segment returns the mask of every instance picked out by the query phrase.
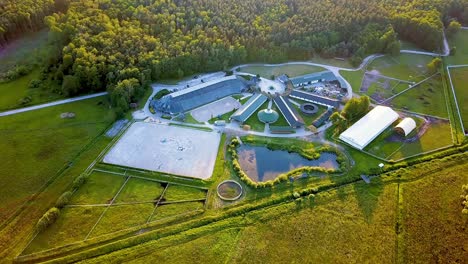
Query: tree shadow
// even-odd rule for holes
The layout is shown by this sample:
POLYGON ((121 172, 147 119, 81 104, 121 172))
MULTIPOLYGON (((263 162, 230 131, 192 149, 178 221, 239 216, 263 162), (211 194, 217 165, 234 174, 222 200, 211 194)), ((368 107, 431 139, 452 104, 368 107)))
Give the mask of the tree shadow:
POLYGON ((376 178, 372 178, 370 185, 363 182, 354 184, 353 186, 358 204, 362 212, 364 217, 367 222, 372 222, 374 212, 377 207, 380 195, 381 195, 385 186, 382 181, 379 177, 374 177, 376 178))

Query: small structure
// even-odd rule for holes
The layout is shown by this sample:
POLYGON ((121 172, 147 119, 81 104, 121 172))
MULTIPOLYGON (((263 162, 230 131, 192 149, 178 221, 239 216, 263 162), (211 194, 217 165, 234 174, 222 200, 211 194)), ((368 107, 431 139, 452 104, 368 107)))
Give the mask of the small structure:
POLYGON ((406 136, 408 136, 416 127, 416 123, 412 118, 406 117, 408 118, 404 118, 395 128, 395 131, 400 134, 406 136))
POLYGON ((271 109, 265 109, 258 112, 257 116, 261 122, 270 124, 274 123, 278 120, 279 116, 279 114, 275 111, 271 109))
POLYGON ((305 103, 300 106, 301 112, 302 112, 307 115, 312 115, 317 113, 318 111, 319 110, 317 105, 310 103, 305 103))
POLYGON ((389 107, 381 106, 377 106, 369 112, 363 117, 341 134, 339 138, 350 145, 360 150, 363 149, 379 135, 394 122, 399 118, 398 113, 397 113, 389 107))

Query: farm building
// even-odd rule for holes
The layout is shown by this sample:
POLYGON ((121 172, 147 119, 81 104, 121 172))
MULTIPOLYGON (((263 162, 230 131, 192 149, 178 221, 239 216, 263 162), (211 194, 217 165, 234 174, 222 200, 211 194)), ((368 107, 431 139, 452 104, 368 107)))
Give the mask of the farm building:
POLYGON ((382 106, 377 106, 369 112, 363 117, 341 134, 339 138, 350 145, 360 150, 363 149, 379 135, 394 122, 398 119, 399 115, 395 111, 388 107, 382 106))
POLYGON ((235 76, 230 76, 197 85, 178 91, 165 96, 158 100, 153 100, 151 103, 155 110, 170 114, 175 114, 182 113, 228 96, 230 95, 242 93, 247 88, 245 83, 235 76))
POLYGON ((243 123, 244 122, 260 107, 267 101, 268 97, 264 95, 259 93, 254 95, 231 116, 230 119, 233 120, 243 123))
POLYGON ((292 106, 287 97, 283 96, 278 96, 273 99, 274 102, 290 126, 294 128, 298 128, 303 126, 304 122, 302 118, 295 110, 292 106))
POLYGON ((325 105, 323 106, 338 108, 340 104, 340 101, 338 100, 325 97, 302 91, 297 90, 293 90, 289 96, 296 99, 302 100, 308 102, 315 103, 321 105, 325 105))
POLYGON ((305 86, 315 84, 321 82, 336 82, 340 84, 340 87, 346 87, 346 84, 341 79, 336 77, 334 73, 330 71, 321 71, 323 72, 319 72, 300 76, 295 77, 290 79, 292 83, 295 88, 302 86, 305 86))
POLYGON ((416 123, 412 118, 406 117, 408 118, 404 118, 395 128, 396 132, 402 135, 407 136, 416 128, 416 123))

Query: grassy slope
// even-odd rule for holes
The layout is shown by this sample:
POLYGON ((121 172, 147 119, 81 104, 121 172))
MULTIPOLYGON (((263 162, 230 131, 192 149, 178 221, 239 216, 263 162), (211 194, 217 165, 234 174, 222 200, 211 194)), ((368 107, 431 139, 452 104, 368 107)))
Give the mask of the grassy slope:
MULTIPOLYGON (((49 47, 47 45, 47 40, 48 30, 43 30, 38 32, 27 34, 22 38, 15 41, 6 47, 0 54, 0 72, 8 71, 16 65, 29 65, 34 68, 46 55, 49 51, 49 47)), ((25 76, 7 83, 0 83, 0 111, 19 107, 18 101, 26 96, 31 96, 32 100, 31 104, 38 104, 59 99, 63 96, 49 92, 53 89, 50 86, 55 84, 51 82, 47 85, 47 89, 29 89, 28 86, 31 80, 38 79, 39 71, 37 68, 25 76)))
POLYGON ((432 263, 436 262, 453 263, 466 263, 468 259, 466 252, 468 248, 468 233, 466 229, 468 225, 467 219, 462 217, 461 212, 461 206, 459 197, 462 185, 468 183, 468 164, 465 163, 458 166, 447 168, 442 172, 430 176, 414 182, 404 184, 402 188, 404 212, 403 223, 403 234, 404 241, 402 259, 403 263, 432 263))
POLYGON ((440 75, 432 78, 410 90, 396 97, 390 101, 391 105, 397 108, 403 109, 407 109, 410 111, 446 118, 448 117, 446 101, 442 83, 442 79, 440 75))
POLYGON ((456 48, 456 52, 455 56, 450 56, 446 58, 446 61, 448 65, 453 65, 468 64, 468 45, 467 47, 468 39, 468 30, 462 30, 456 34, 453 38, 449 39, 449 44, 451 47, 455 46, 456 48))
POLYGON ((28 64, 29 65, 36 63, 43 56, 48 52, 47 48, 48 32, 47 30, 43 30, 33 33, 27 33, 21 38, 14 41, 8 45, 5 49, 0 52, 0 72, 7 71, 16 65, 28 64))
POLYGON ((253 66, 241 67, 240 71, 254 74, 258 74, 265 78, 269 78, 273 75, 278 76, 282 74, 286 74, 291 77, 303 75, 316 72, 324 71, 325 69, 321 67, 314 66, 302 64, 297 65, 293 65, 271 66, 253 66))
MULTIPOLYGON (((405 172, 372 179, 372 184, 356 183, 321 193, 313 199, 280 204, 191 230, 102 256, 85 262, 96 263, 106 261, 131 261, 131 263, 147 263, 157 261, 175 261, 179 263, 193 263, 200 259, 215 260, 220 263, 292 263, 297 262, 314 263, 321 262, 346 263, 353 262, 394 263, 398 260, 403 263, 454 262, 463 263, 467 259, 462 248, 466 247, 467 235, 466 230, 466 219, 461 218, 461 206, 458 199, 462 184, 468 182, 467 163, 453 167, 453 161, 446 160, 433 166, 437 170, 429 174, 425 164, 405 172), (397 239, 395 228, 399 213, 403 213, 402 222, 400 239, 397 239), (399 188, 402 193, 401 207, 397 206, 399 188)), ((426 165, 432 166, 432 161, 426 165)))
POLYGON ((114 118, 112 111, 108 109, 107 103, 96 105, 101 101, 106 102, 106 97, 97 98, 38 110, 0 118, 0 149, 2 149, 2 165, 0 169, 0 184, 3 188, 0 200, 0 220, 2 221, 22 204, 33 194, 49 179, 68 163, 83 147, 105 129, 114 118), (77 116, 73 119, 61 119, 60 114, 64 112, 74 112, 77 116))
POLYGON ((342 77, 346 79, 350 84, 354 93, 356 93, 360 90, 363 77, 364 73, 365 72, 361 70, 359 71, 345 71, 341 70, 339 73, 343 76, 342 77))
MULTIPOLYGON (((134 263, 141 263, 159 260, 177 261, 177 263, 191 263, 197 256, 206 259, 217 258, 217 262, 230 263, 290 263, 296 260, 307 263, 311 262, 362 261, 387 262, 391 263, 395 256, 395 241, 394 227, 395 211, 390 210, 396 208, 396 184, 383 187, 378 184, 369 186, 361 184, 318 195, 313 202, 306 201, 298 205, 290 203, 246 214, 243 220, 231 220, 246 227, 241 229, 234 228, 200 237, 195 240, 180 243, 163 251, 155 250, 151 252, 141 251, 143 258, 136 259, 134 263), (373 243, 377 237, 380 243, 373 243), (231 250, 219 250, 231 247, 231 250)), ((185 236, 190 235, 190 230, 185 236)))
MULTIPOLYGON (((453 84, 458 105, 465 130, 468 129, 468 104, 465 102, 468 102, 468 67, 464 67, 462 68, 454 68, 450 69, 450 72, 452 79, 453 84)), ((456 113, 456 114, 458 118, 458 113, 456 113)))
POLYGON ((423 79, 426 75, 426 65, 432 60, 431 56, 424 55, 408 54, 402 54, 396 57, 386 56, 378 58, 373 61, 368 65, 367 70, 377 70, 383 75, 394 78, 410 81, 418 81, 423 79))

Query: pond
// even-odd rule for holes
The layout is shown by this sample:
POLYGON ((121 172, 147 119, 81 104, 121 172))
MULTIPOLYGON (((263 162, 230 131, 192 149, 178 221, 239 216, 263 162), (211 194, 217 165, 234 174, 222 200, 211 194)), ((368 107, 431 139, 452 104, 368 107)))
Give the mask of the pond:
POLYGON ((321 154, 319 159, 309 160, 296 153, 291 153, 281 150, 270 150, 265 147, 258 146, 240 145, 237 150, 239 163, 243 171, 255 182, 265 182, 263 181, 273 180, 281 174, 286 173, 294 169, 307 166, 320 167, 331 169, 336 169, 340 167, 336 159, 336 154, 326 152, 321 154))

